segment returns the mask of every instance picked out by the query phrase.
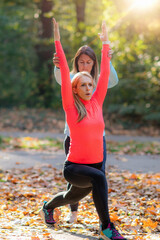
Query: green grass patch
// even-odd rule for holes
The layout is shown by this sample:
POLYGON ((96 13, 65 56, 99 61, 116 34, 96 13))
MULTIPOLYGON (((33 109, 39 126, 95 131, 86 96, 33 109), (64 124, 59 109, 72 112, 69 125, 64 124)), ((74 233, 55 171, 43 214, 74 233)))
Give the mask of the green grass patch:
POLYGON ((9 147, 11 139, 10 137, 6 137, 0 136, 0 149, 6 149, 4 148, 9 147))
MULTIPOLYGON (((52 150, 52 151, 56 150, 63 149, 63 141, 60 141, 56 139, 50 138, 46 138, 42 139, 29 137, 15 138, 4 137, 0 136, 0 149, 4 149, 8 148, 15 149, 25 149, 46 150, 52 150)), ((127 154, 156 154, 160 155, 160 142, 145 142, 129 141, 123 142, 107 141, 107 151, 108 153, 127 154)))
POLYGON ((114 153, 131 154, 160 154, 160 142, 141 142, 133 141, 121 142, 107 141, 107 149, 108 153, 114 153))
POLYGON ((57 149, 62 149, 63 147, 63 143, 60 141, 56 139, 47 138, 43 139, 34 138, 30 137, 15 138, 11 138, 1 137, 0 135, 0 149, 12 148, 13 149, 29 149, 42 150, 57 149))

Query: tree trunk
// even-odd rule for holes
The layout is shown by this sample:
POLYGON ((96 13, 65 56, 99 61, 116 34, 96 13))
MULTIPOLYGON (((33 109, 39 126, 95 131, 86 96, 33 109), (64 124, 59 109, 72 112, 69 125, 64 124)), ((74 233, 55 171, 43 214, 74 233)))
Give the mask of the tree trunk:
POLYGON ((40 94, 42 100, 45 107, 49 107, 53 97, 52 75, 53 65, 51 61, 53 56, 53 45, 49 43, 49 40, 52 36, 53 29, 52 22, 52 18, 46 17, 45 18, 45 14, 51 11, 53 7, 53 1, 47 0, 42 0, 41 5, 40 3, 41 16, 40 14, 41 27, 42 27, 39 34, 39 37, 42 41, 36 47, 37 54, 39 59, 37 68, 38 72, 38 77, 39 81, 38 84, 39 96, 40 94))
POLYGON ((75 43, 73 47, 76 49, 79 48, 82 43, 82 38, 84 37, 85 33, 85 12, 86 4, 86 0, 74 0, 76 12, 77 21, 76 28, 75 41, 74 41, 75 43))
POLYGON ((77 25, 82 22, 84 23, 85 21, 85 14, 86 0, 74 0, 76 9, 77 21, 77 25))

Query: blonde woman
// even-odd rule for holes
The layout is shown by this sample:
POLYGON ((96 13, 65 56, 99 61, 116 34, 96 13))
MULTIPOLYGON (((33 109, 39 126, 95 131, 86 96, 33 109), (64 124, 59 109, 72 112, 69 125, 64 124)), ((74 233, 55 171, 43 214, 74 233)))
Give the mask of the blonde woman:
POLYGON ((53 199, 48 202, 45 202, 43 207, 40 213, 46 224, 50 226, 54 226, 55 222, 53 218, 53 212, 55 208, 68 204, 74 204, 84 197, 92 190, 92 194, 96 209, 102 224, 102 230, 100 234, 100 239, 119 240, 125 240, 116 229, 110 220, 108 206, 108 190, 106 178, 104 173, 101 169, 103 161, 103 137, 104 125, 102 109, 103 102, 106 94, 109 76, 109 64, 110 60, 108 56, 109 47, 108 36, 105 22, 102 23, 102 32, 100 35, 100 39, 104 42, 102 50, 102 55, 100 76, 98 82, 95 92, 93 94, 94 85, 94 81, 91 75, 86 72, 77 73, 74 77, 71 84, 69 72, 69 68, 60 42, 60 37, 58 24, 55 19, 53 19, 54 27, 54 35, 56 51, 60 59, 60 65, 62 81, 61 91, 63 108, 65 112, 68 125, 69 125, 71 142, 69 152, 66 159, 63 172, 65 178, 71 185, 68 191, 57 193, 53 199))
MULTIPOLYGON (((77 51, 73 59, 73 65, 72 69, 70 73, 70 77, 71 81, 72 79, 77 72, 80 72, 85 71, 91 74, 92 77, 95 81, 95 89, 97 84, 99 75, 98 63, 96 55, 94 51, 91 47, 87 45, 82 45, 77 51)), ((108 85, 108 89, 112 88, 118 84, 118 77, 116 72, 110 60, 110 72, 108 85)), ((56 81, 61 85, 61 75, 59 67, 59 58, 55 52, 53 59, 53 63, 55 64, 54 73, 56 81)), ((78 203, 75 204, 71 205, 70 204, 71 211, 68 216, 66 221, 71 223, 77 221, 78 209, 78 203)), ((65 136, 64 143, 65 154, 67 155, 69 151, 70 143, 70 134, 69 129, 67 123, 65 123, 65 127, 64 132, 65 136)), ((105 173, 105 169, 107 154, 106 146, 105 131, 103 133, 103 160, 102 169, 105 173)), ((109 50, 108 55, 110 58, 111 56, 112 50, 109 50)), ((70 185, 70 184, 66 185, 69 189, 70 185)))

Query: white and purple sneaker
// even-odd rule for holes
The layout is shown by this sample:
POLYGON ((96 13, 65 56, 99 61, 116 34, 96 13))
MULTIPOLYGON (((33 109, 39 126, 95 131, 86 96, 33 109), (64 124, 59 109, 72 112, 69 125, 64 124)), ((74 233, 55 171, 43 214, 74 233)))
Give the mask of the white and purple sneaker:
POLYGON ((69 215, 67 216, 66 221, 68 223, 76 223, 77 222, 77 218, 78 212, 76 211, 71 211, 69 215))

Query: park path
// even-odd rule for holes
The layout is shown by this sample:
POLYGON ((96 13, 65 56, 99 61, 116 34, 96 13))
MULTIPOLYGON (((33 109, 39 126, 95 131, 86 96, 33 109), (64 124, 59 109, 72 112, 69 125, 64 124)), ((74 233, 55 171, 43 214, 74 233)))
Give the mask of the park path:
MULTIPOLYGON (((9 168, 26 168, 31 167, 38 164, 38 165, 45 164, 50 164, 59 169, 62 169, 65 158, 64 150, 60 150, 55 152, 43 152, 31 150, 23 151, 25 150, 7 150, 5 151, 0 151, 0 169, 6 170, 9 168)), ((145 172, 143 173, 152 172, 160 172, 160 155, 125 155, 107 154, 107 167, 112 165, 116 167, 121 170, 127 170, 131 172, 145 172)), ((16 132, 0 132, 0 136, 23 137, 27 136, 41 138, 49 137, 57 139, 63 141, 64 137, 64 133, 46 133, 38 132, 34 133, 16 132)), ((131 140, 135 140, 140 142, 153 141, 160 141, 160 137, 150 137, 136 136, 114 135, 107 135, 106 138, 113 141, 123 142, 131 140)))

